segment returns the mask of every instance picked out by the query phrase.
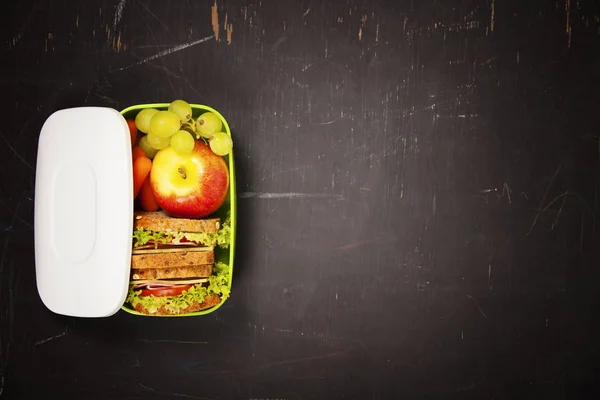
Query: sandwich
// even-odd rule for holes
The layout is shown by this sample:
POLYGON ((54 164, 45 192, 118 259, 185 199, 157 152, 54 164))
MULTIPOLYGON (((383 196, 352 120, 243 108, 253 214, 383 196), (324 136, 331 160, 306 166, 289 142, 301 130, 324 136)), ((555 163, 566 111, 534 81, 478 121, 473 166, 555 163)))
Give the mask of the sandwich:
POLYGON ((191 313, 218 305, 229 296, 229 265, 219 262, 215 263, 215 249, 228 249, 231 226, 229 217, 221 224, 220 218, 196 219, 173 218, 162 211, 153 212, 135 211, 132 250, 130 289, 126 301, 138 312, 149 315, 174 315, 191 313))

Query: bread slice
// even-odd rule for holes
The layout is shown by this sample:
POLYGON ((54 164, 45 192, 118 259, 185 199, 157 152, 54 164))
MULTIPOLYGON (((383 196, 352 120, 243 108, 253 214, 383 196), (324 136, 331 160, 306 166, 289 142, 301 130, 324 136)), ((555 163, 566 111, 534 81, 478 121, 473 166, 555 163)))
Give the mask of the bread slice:
POLYGON ((150 268, 154 269, 167 268, 173 268, 209 264, 214 264, 215 261, 213 249, 208 251, 182 251, 172 252, 152 253, 132 254, 131 267, 133 269, 145 269, 150 268))
POLYGON ((134 214, 134 228, 142 228, 154 231, 173 231, 180 232, 203 233, 217 233, 220 227, 220 218, 202 219, 196 219, 174 218, 162 211, 149 212, 143 211, 136 211, 134 214))
POLYGON ((178 267, 168 268, 156 268, 134 269, 132 271, 132 280, 145 280, 185 278, 205 278, 211 276, 213 266, 209 264, 210 265, 198 265, 178 267))
POLYGON ((167 310, 162 306, 154 312, 150 314, 149 310, 144 307, 140 304, 138 304, 134 307, 136 311, 144 314, 151 315, 176 315, 185 314, 198 311, 212 307, 218 305, 221 301, 220 296, 216 294, 212 294, 205 297, 203 303, 196 302, 178 312, 174 312, 167 310))

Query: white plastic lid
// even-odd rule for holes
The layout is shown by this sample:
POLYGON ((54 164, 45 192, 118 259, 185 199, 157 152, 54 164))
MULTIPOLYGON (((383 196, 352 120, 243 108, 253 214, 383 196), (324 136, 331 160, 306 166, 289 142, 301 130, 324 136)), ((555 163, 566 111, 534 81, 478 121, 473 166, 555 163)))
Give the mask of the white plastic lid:
POLYGON ((105 317, 115 314, 124 302, 128 291, 131 257, 131 238, 133 227, 133 185, 131 140, 126 120, 118 111, 109 108, 83 107, 57 111, 46 120, 40 133, 36 172, 34 229, 36 274, 38 292, 45 306, 55 313, 79 317, 105 317))

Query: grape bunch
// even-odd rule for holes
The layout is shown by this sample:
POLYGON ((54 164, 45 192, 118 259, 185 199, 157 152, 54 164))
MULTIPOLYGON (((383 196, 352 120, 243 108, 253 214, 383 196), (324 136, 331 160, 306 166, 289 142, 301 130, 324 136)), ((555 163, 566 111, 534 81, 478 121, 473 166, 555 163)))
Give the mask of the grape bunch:
POLYGON ((153 159, 157 152, 170 146, 179 154, 186 154, 191 152, 194 148, 196 140, 203 140, 208 143, 212 151, 219 156, 225 156, 231 152, 233 145, 231 137, 226 133, 222 131, 223 125, 220 118, 212 112, 205 112, 195 120, 192 115, 192 110, 189 104, 182 100, 175 100, 169 105, 168 110, 144 109, 139 112, 135 119, 135 125, 139 131, 145 134, 139 141, 139 145, 149 158, 153 159))

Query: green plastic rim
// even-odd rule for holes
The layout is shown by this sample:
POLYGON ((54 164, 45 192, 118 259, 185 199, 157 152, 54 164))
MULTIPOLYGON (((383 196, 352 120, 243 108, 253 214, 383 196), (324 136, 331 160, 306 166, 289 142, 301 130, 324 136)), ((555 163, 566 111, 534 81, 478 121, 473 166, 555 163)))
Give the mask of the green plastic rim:
MULTIPOLYGON (((221 207, 215 214, 223 217, 229 209, 230 213, 231 223, 231 242, 228 250, 215 249, 215 262, 222 262, 229 265, 229 271, 230 277, 228 286, 230 290, 232 285, 237 225, 237 208, 236 187, 234 157, 234 149, 224 158, 228 164, 230 181, 229 195, 221 207)), ((220 308, 227 300, 227 299, 215 306, 201 311, 178 315, 149 315, 140 313, 133 309, 126 304, 122 305, 121 309, 130 314, 147 317, 186 317, 199 316, 209 314, 220 308)), ((119 112, 127 119, 134 119, 138 112, 147 108, 153 108, 161 110, 167 110, 170 103, 158 103, 154 104, 144 104, 131 106, 119 112)), ((230 128, 225 118, 216 110, 206 105, 194 104, 190 104, 192 109, 194 118, 205 112, 211 112, 217 115, 221 120, 227 134, 231 136, 230 128)))

